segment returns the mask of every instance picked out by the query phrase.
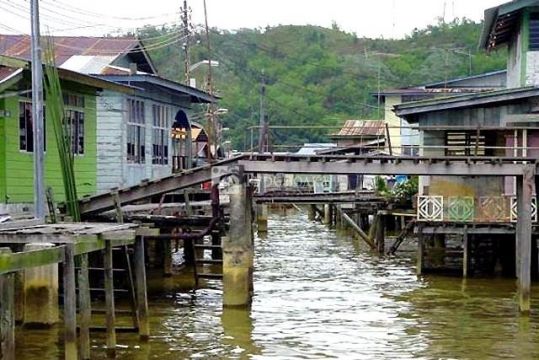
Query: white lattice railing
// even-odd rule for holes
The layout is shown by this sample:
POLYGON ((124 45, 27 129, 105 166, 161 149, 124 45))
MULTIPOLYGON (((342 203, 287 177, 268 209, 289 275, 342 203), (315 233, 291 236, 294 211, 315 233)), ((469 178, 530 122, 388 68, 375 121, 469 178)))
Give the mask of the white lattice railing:
MULTIPOLYGON (((462 196, 463 197, 423 196, 418 196, 417 217, 418 221, 431 222, 471 222, 494 223, 501 223, 516 222, 518 218, 517 209, 517 198, 513 196, 487 196, 478 198, 462 196)), ((533 222, 538 222, 538 213, 537 198, 533 196, 531 205, 532 209, 531 217, 533 222)))

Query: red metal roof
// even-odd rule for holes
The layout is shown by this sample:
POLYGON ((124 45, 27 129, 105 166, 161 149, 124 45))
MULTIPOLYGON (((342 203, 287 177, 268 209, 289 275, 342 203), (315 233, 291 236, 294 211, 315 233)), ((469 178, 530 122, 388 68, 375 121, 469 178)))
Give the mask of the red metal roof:
MULTIPOLYGON (((96 56, 100 55, 113 56, 119 56, 138 49, 141 43, 138 39, 130 37, 117 38, 115 37, 108 38, 104 37, 53 37, 56 64, 59 66, 72 57, 78 55, 96 56)), ((27 35, 0 35, 0 54, 8 56, 27 60, 31 60, 31 50, 30 37, 27 35)), ((42 44, 46 48, 46 44, 42 44)))
POLYGON ((385 122, 382 120, 347 120, 344 125, 339 132, 331 136, 333 137, 376 137, 385 136, 385 122))
POLYGON ((20 69, 10 67, 2 66, 0 66, 0 82, 4 81, 6 79, 18 70, 20 69))

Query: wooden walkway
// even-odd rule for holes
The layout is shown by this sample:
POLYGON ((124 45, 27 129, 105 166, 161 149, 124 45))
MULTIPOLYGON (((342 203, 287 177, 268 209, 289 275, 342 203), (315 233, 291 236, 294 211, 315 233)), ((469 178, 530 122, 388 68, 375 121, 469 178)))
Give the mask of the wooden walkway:
MULTIPOLYGON (((143 238, 140 236, 138 226, 134 224, 69 223, 59 224, 36 224, 28 226, 29 222, 3 223, 0 232, 0 288, 2 295, 0 306, 0 326, 2 354, 3 358, 15 358, 15 274, 33 268, 62 263, 64 326, 65 359, 90 359, 90 332, 91 310, 90 283, 88 261, 88 254, 97 251, 104 251, 104 287, 106 303, 106 315, 107 349, 113 354, 116 347, 113 266, 113 248, 134 245, 134 249, 138 329, 141 337, 149 336, 148 311, 143 238), (32 245, 29 251, 15 251, 21 244, 32 245), (80 331, 79 339, 77 344, 77 325, 80 331), (80 320, 77 324, 77 307, 80 320)), ((58 289, 51 288, 52 293, 58 289)))

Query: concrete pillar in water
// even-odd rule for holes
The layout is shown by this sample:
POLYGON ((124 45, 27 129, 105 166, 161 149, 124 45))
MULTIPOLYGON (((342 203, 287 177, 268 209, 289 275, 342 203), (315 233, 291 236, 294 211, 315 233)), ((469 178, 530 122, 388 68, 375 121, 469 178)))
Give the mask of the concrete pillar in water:
POLYGON ((248 215, 251 207, 248 200, 247 191, 245 183, 231 185, 229 189, 230 203, 230 227, 229 236, 223 238, 223 305, 226 307, 236 307, 249 306, 251 302, 252 291, 253 251, 253 243, 251 225, 248 215))
MULTIPOLYGON (((51 326, 59 321, 58 292, 58 264, 27 268, 24 272, 24 324, 28 326, 51 326)), ((54 244, 46 243, 38 244, 26 244, 23 251, 33 251, 46 249, 54 247, 54 244)))
POLYGON ((258 204, 256 213, 257 219, 257 228, 259 233, 266 233, 268 230, 268 205, 266 204, 258 204))
MULTIPOLYGON (((13 273, 0 275, 0 358, 3 360, 15 360, 15 313, 14 305, 15 297, 14 284, 15 274, 13 273)), ((0 248, 0 254, 11 254, 10 248, 0 248)))
POLYGON ((530 294, 531 270, 532 219, 531 218, 532 210, 531 205, 534 183, 535 169, 535 165, 529 165, 524 168, 523 175, 517 178, 517 211, 518 217, 516 229, 517 252, 517 258, 519 258, 518 267, 518 283, 519 305, 520 311, 526 314, 530 312, 530 294))

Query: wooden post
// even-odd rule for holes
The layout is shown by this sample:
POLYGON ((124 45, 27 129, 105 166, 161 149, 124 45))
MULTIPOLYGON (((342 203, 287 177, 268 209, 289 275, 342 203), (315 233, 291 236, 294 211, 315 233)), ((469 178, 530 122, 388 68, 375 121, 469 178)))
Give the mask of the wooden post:
POLYGON ((331 205, 329 204, 325 204, 324 207, 324 213, 323 224, 326 225, 331 225, 331 205))
POLYGON ((172 244, 171 240, 166 239, 168 240, 163 240, 162 245, 163 243, 163 273, 165 277, 169 277, 172 276, 172 244))
POLYGON ((137 308, 139 327, 139 336, 142 341, 148 341, 150 334, 148 312, 147 287, 146 284, 145 259, 144 246, 144 237, 137 237, 135 241, 134 254, 135 277, 136 285, 137 308))
POLYGON ((84 360, 90 359, 90 340, 91 306, 91 302, 89 281, 88 258, 88 254, 82 254, 78 256, 80 269, 78 271, 78 287, 79 291, 78 298, 79 302, 80 326, 80 358, 84 360))
POLYGON ((76 303, 75 265, 74 260, 74 244, 66 244, 65 247, 63 267, 64 302, 64 347, 65 359, 78 359, 77 342, 77 331, 76 318, 77 314, 76 303))
POLYGON ((316 218, 316 214, 315 205, 308 205, 308 220, 310 221, 314 221, 316 218))
POLYGON ((422 275, 423 271, 424 250, 424 245, 423 226, 419 224, 418 231, 418 245, 417 258, 417 262, 416 271, 417 275, 422 275))
MULTIPOLYGON (((15 294, 14 288, 15 278, 15 274, 11 273, 9 274, 0 275, 0 355, 2 360, 15 360, 15 310, 14 306, 15 294)), ((10 248, 0 248, 0 253, 11 253, 10 248)))
POLYGON ((115 316, 114 288, 113 273, 113 254, 111 241, 105 241, 104 259, 105 287, 106 317, 106 329, 107 337, 106 341, 107 353, 110 356, 115 356, 116 350, 115 316))
POLYGON ((466 278, 469 276, 470 256, 470 246, 469 241, 468 230, 467 226, 465 226, 463 232, 463 277, 466 278))
POLYGON ((386 216, 382 214, 377 214, 378 220, 378 224, 376 230, 376 242, 377 250, 379 255, 383 255, 385 252, 385 234, 386 220, 386 216))
POLYGON ((251 235, 251 230, 247 215, 247 192, 245 184, 241 178, 242 183, 233 185, 229 187, 230 207, 230 229, 228 237, 223 238, 223 305, 234 307, 245 307, 250 305, 251 301, 252 283, 253 245, 251 235))
POLYGON ((535 171, 535 166, 525 166, 523 172, 523 176, 517 178, 517 212, 518 216, 517 225, 517 233, 516 240, 518 244, 519 258, 520 258, 518 276, 519 309, 523 313, 529 313, 530 309, 530 294, 531 272, 531 257, 532 229, 531 208, 535 171))

